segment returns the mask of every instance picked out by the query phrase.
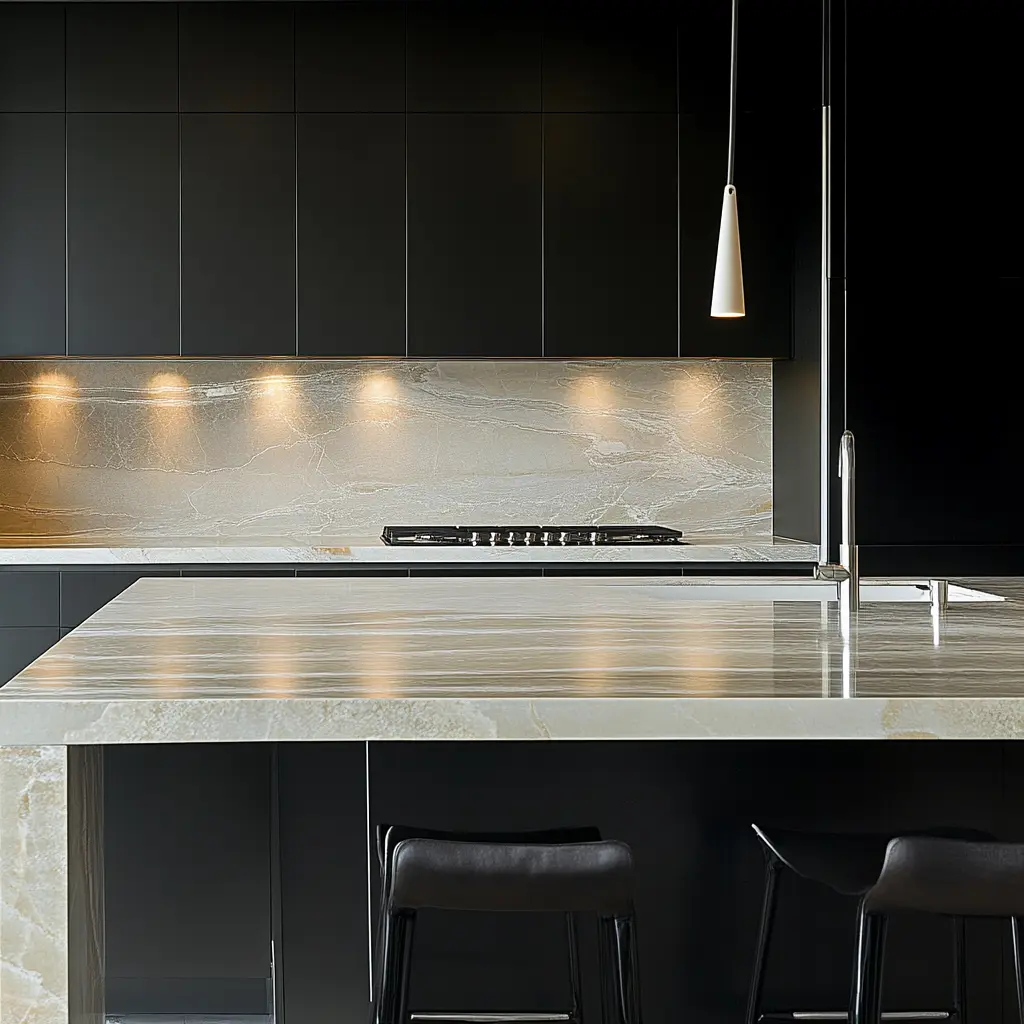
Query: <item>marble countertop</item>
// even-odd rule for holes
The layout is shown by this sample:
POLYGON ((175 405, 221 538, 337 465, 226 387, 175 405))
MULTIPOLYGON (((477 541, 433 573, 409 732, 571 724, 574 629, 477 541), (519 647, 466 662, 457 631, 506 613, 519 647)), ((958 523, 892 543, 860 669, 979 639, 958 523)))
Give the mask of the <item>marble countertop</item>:
POLYGON ((143 578, 80 626, 0 690, 0 745, 215 741, 407 739, 1024 738, 1024 592, 1019 581, 972 582, 1009 600, 953 605, 940 617, 926 604, 865 603, 852 627, 843 629, 836 604, 812 600, 705 600, 684 579, 638 582, 619 579, 412 579, 399 587, 387 580, 326 578, 143 578))
POLYGON ((684 545, 580 547, 417 547, 385 545, 377 536, 230 538, 146 538, 118 537, 62 538, 0 537, 0 565, 107 565, 229 563, 324 563, 347 564, 380 563, 444 563, 589 562, 818 562, 818 545, 777 537, 693 534, 684 545))

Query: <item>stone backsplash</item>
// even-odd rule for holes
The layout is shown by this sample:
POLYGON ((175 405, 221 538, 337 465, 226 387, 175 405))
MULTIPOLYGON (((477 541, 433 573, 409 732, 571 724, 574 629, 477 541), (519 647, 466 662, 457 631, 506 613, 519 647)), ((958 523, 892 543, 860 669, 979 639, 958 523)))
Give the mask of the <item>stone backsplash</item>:
POLYGON ((772 366, 768 362, 606 360, 590 362, 516 361, 78 361, 0 362, 0 535, 73 538, 279 538, 376 534, 387 523, 661 523, 694 532, 754 536, 772 531, 772 366))

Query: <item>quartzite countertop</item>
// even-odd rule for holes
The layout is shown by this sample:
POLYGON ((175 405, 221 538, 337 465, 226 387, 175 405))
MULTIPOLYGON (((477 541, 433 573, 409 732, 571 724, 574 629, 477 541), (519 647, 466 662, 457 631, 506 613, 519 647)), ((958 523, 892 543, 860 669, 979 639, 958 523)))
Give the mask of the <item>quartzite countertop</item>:
POLYGON ((341 566, 354 565, 438 563, 482 565, 520 563, 818 562, 818 545, 778 537, 694 534, 682 545, 560 546, 505 547, 387 546, 376 536, 236 538, 218 537, 191 538, 85 537, 0 537, 0 567, 98 565, 249 564, 327 563, 341 566))
POLYGON ((686 581, 486 579, 413 579, 403 586, 372 579, 141 579, 0 690, 0 745, 214 741, 411 739, 1024 738, 1024 606, 1018 581, 987 581, 987 589, 1012 597, 1004 603, 952 605, 940 620, 924 605, 866 604, 845 636, 835 603, 686 600, 686 581))

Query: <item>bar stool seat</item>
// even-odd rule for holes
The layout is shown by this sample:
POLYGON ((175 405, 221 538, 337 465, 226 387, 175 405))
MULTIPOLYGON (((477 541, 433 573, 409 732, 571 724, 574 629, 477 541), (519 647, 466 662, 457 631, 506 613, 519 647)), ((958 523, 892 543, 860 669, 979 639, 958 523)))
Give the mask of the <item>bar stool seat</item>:
MULTIPOLYGON (((381 885, 380 901, 377 922, 377 934, 372 1005, 377 1003, 377 985, 382 969, 383 941, 392 876, 388 866, 394 850, 399 843, 411 839, 432 839, 463 843, 566 844, 588 843, 600 841, 602 837, 599 829, 593 826, 575 826, 523 831, 457 831, 398 824, 380 823, 376 829, 376 849, 381 885)), ((572 1002, 567 1013, 555 1015, 560 1019, 565 1018, 573 1022, 581 1019, 581 981, 579 971, 579 948, 575 916, 572 912, 565 912, 565 922, 568 954, 566 963, 572 1002)), ((524 1019, 534 1019, 534 1015, 523 1015, 524 1019)))
MULTIPOLYGON (((814 1012, 791 1010, 764 1011, 762 1004, 766 965, 777 906, 780 870, 784 867, 802 878, 824 885, 842 896, 863 897, 878 883, 893 834, 809 832, 759 826, 752 824, 765 856, 765 885, 760 926, 747 1008, 747 1024, 766 1019, 781 1020, 814 1019, 814 1012)), ((944 1014, 965 1021, 966 989, 963 919, 954 914, 953 931, 953 1006, 944 1014)), ((991 834, 977 830, 951 827, 938 827, 922 831, 922 835, 953 840, 985 843, 993 840, 991 834)), ((923 1011, 917 1019, 935 1018, 935 1011, 923 1011)), ((836 1011, 822 1011, 828 1017, 834 1016, 836 1011)), ((912 1016, 901 1015, 902 1019, 916 1019, 912 1016)))
POLYGON ((1024 915, 1024 844, 973 841, 925 836, 896 837, 888 844, 880 874, 874 885, 865 893, 859 905, 854 979, 851 989, 850 1020, 857 1024, 877 1024, 881 1019, 881 997, 885 938, 888 914, 901 911, 915 911, 959 918, 969 917, 1006 918, 1010 920, 1019 1020, 1024 1024, 1024 982, 1021 965, 1021 941, 1018 918, 1024 915))
MULTIPOLYGON (((633 903, 635 869, 632 854, 626 843, 605 840, 577 843, 472 842, 427 838, 410 838, 393 845, 386 839, 384 923, 375 1012, 377 1024, 405 1024, 409 1019, 409 986, 414 928, 417 914, 423 909, 572 914, 593 913, 598 919, 602 1012, 604 1024, 641 1024, 638 960, 633 903)), ((577 1002, 572 1019, 579 1019, 581 1011, 577 1002)))
POLYGON ((482 910, 496 912, 588 912, 611 917, 625 916, 632 911, 633 859, 627 844, 614 841, 551 845, 452 842, 429 839, 407 839, 398 844, 394 850, 391 907, 412 910, 431 908, 454 910, 482 910))

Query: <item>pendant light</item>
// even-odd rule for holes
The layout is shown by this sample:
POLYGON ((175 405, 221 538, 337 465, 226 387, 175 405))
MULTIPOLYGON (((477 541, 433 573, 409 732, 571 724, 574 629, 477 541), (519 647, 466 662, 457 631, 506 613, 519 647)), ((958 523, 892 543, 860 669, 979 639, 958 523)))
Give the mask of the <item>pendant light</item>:
POLYGON ((731 62, 727 182, 724 192, 710 316, 717 318, 733 318, 745 316, 745 309, 736 190, 734 183, 734 171, 736 115, 738 16, 738 0, 732 0, 731 62))

